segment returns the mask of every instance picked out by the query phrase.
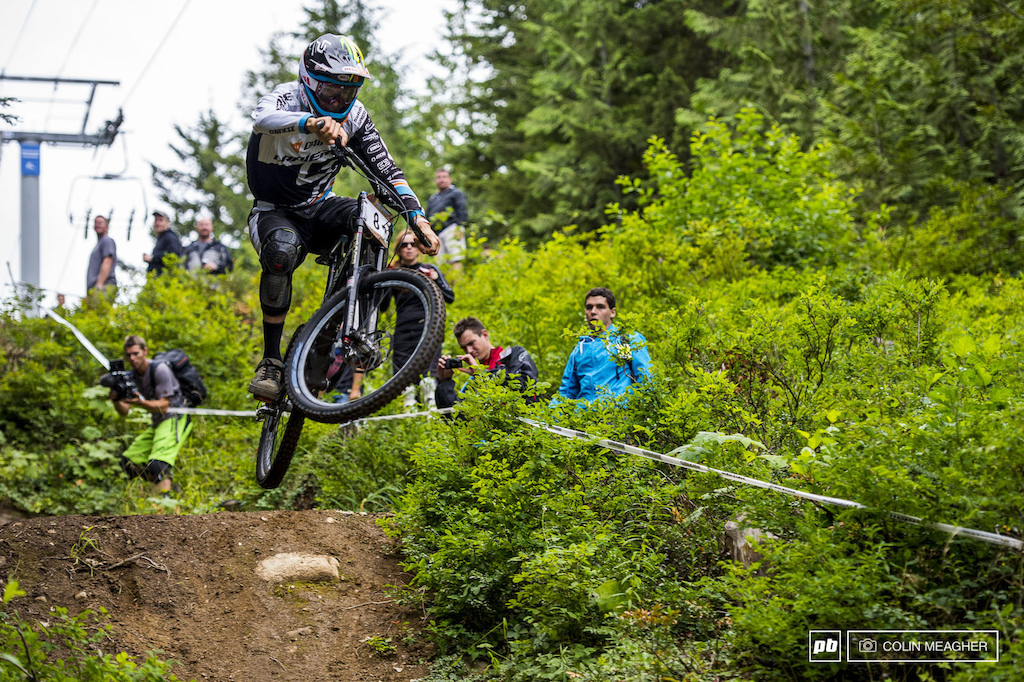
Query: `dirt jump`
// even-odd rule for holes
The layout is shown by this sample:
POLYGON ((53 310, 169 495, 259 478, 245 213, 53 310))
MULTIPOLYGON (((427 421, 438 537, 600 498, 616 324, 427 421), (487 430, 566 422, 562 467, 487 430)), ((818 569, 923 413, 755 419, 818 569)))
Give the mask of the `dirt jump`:
POLYGON ((138 656, 159 648, 161 659, 175 659, 174 674, 180 679, 258 682, 274 680, 408 681, 426 676, 432 649, 421 633, 423 614, 413 606, 396 604, 397 589, 409 579, 399 566, 395 543, 380 530, 374 517, 338 511, 318 510, 203 514, 191 516, 39 517, 0 524, 0 577, 16 579, 26 594, 9 604, 25 619, 45 622, 57 605, 74 614, 86 609, 107 609, 114 639, 102 649, 138 656))

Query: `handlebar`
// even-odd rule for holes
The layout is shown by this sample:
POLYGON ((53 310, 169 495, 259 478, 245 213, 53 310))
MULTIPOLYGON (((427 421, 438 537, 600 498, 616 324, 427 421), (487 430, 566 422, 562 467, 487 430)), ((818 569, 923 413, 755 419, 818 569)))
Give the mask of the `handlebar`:
POLYGON ((332 151, 342 164, 357 171, 368 180, 376 193, 383 198, 387 198, 395 207, 402 207, 400 210, 407 223, 422 245, 429 247, 429 243, 415 221, 408 218, 409 211, 404 208, 404 203, 396 190, 389 183, 383 182, 375 178, 361 158, 341 143, 341 139, 339 136, 332 147, 332 151))

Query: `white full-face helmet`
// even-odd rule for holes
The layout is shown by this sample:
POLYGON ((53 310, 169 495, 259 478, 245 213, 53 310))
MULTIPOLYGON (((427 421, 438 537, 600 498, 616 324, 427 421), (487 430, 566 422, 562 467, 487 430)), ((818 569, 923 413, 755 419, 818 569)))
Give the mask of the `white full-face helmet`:
POLYGON ((339 121, 346 119, 356 99, 360 88, 365 81, 371 78, 359 47, 348 37, 332 34, 326 34, 311 42, 300 59, 299 71, 300 95, 304 108, 316 116, 329 116, 339 121))

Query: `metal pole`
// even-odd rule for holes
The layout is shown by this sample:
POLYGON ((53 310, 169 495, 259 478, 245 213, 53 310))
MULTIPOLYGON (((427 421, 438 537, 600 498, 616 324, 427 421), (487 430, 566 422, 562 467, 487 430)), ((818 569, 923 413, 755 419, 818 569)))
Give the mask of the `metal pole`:
POLYGON ((20 278, 22 282, 37 288, 41 286, 40 259, 40 201, 39 186, 40 164, 40 145, 38 141, 22 141, 20 144, 21 154, 21 255, 20 278))

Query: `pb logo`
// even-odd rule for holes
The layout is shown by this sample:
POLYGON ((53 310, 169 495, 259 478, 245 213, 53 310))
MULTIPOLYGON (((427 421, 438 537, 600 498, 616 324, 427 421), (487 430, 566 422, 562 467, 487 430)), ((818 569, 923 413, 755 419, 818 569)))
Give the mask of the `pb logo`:
POLYGON ((809 662, 842 662, 841 649, 841 631, 810 631, 808 641, 809 662))
POLYGON ((832 638, 827 638, 823 640, 814 641, 812 655, 816 655, 824 653, 837 653, 839 641, 832 638))

